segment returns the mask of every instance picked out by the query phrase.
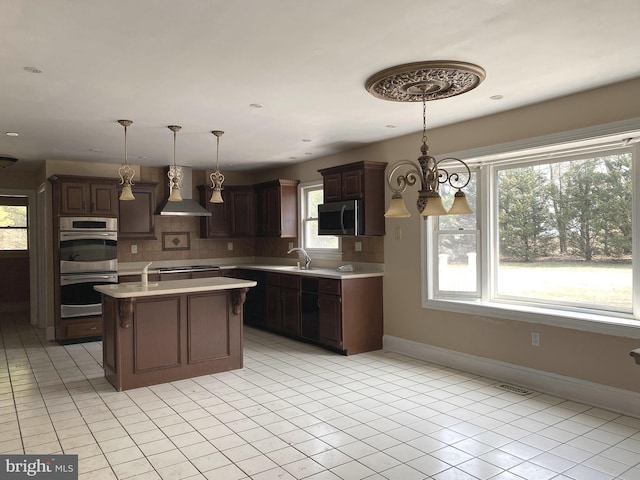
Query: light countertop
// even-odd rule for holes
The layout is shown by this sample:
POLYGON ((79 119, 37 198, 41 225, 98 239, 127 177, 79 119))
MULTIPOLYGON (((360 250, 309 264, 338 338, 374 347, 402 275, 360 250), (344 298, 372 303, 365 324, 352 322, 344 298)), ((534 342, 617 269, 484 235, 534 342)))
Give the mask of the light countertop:
POLYGON ((223 277, 214 277, 212 278, 207 278, 184 280, 173 280, 158 282, 149 282, 147 286, 142 286, 141 282, 133 282, 127 283, 98 285, 94 287, 95 290, 105 295, 115 298, 127 298, 202 292, 233 289, 250 288, 258 284, 254 281, 223 277))
MULTIPOLYGON (((235 265, 219 265, 223 275, 234 275, 229 271, 237 268, 239 269, 258 270, 268 272, 295 274, 303 276, 310 276, 326 278, 343 279, 375 277, 384 276, 383 267, 367 265, 355 265, 353 272, 342 272, 334 268, 312 266, 310 270, 299 269, 296 265, 264 264, 245 263, 239 263, 235 265)), ((197 265, 216 264, 215 261, 205 260, 190 260, 183 263, 174 262, 153 262, 148 271, 149 275, 158 273, 158 268, 165 266, 197 265)), ((134 275, 141 275, 142 267, 147 263, 141 262, 119 263, 118 272, 119 276, 134 275)))

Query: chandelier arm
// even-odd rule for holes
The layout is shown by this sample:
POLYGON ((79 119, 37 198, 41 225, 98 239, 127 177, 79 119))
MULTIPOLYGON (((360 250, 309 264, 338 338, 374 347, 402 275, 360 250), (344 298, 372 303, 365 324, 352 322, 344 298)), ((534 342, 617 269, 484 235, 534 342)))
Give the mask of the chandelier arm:
POLYGON ((446 178, 442 181, 440 181, 441 184, 448 183, 452 187, 458 190, 465 188, 471 181, 471 170, 469 166, 462 160, 454 157, 448 157, 440 160, 437 164, 438 172, 443 172, 446 174, 446 178), (444 162, 448 162, 450 161, 454 161, 459 163, 465 168, 466 172, 466 181, 462 182, 460 181, 461 175, 457 172, 449 172, 443 168, 440 168, 439 165, 444 162))
POLYGON ((422 185, 422 177, 419 166, 416 162, 408 160, 400 160, 394 164, 392 168, 387 175, 387 183, 391 191, 395 194, 402 194, 408 187, 416 184, 419 179, 422 185), (403 167, 409 167, 404 174, 397 174, 398 170, 403 167), (397 186, 394 186, 394 178, 397 186))

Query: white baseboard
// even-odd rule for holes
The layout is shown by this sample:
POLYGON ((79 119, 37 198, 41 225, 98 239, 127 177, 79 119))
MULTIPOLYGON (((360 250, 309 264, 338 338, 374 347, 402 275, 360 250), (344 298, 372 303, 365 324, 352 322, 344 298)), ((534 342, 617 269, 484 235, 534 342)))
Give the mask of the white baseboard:
POLYGON ((553 395, 635 417, 640 418, 640 393, 630 391, 613 387, 499 361, 454 351, 388 335, 383 336, 383 346, 385 350, 402 354, 452 368, 484 376, 553 395))

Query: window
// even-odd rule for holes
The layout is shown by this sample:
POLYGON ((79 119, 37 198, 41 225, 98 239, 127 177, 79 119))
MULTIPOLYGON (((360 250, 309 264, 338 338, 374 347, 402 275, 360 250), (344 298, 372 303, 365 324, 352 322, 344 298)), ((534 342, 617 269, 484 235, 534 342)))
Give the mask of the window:
POLYGON ((300 190, 301 192, 301 241, 302 247, 306 250, 311 250, 331 252, 338 252, 340 249, 340 241, 338 237, 334 236, 318 235, 318 205, 323 204, 323 187, 322 182, 301 186, 300 190))
MULTIPOLYGON (((473 174, 465 193, 475 214, 433 217, 427 221, 425 306, 477 313, 486 307, 488 314, 545 323, 562 324, 561 318, 588 320, 640 327, 640 310, 634 299, 640 298, 640 287, 634 284, 633 245, 638 226, 633 224, 633 206, 639 204, 640 192, 634 194, 633 187, 638 147, 619 141, 601 141, 599 145, 585 143, 536 149, 469 161, 473 174)), ((443 188, 442 194, 445 205, 452 193, 443 188)))
POLYGON ((23 251, 28 250, 28 228, 27 205, 27 199, 23 197, 18 197, 0 196, 0 250, 7 251, 23 251))

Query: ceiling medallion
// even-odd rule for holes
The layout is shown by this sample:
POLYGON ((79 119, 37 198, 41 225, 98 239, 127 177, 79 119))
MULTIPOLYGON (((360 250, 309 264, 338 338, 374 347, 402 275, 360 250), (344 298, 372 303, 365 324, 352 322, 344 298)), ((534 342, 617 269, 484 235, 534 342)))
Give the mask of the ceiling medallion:
POLYGON ((475 88, 485 79, 486 73, 482 67, 471 63, 454 61, 426 61, 409 63, 388 68, 374 74, 366 82, 365 87, 369 93, 378 98, 391 101, 404 102, 420 102, 452 97, 469 91, 475 88))

